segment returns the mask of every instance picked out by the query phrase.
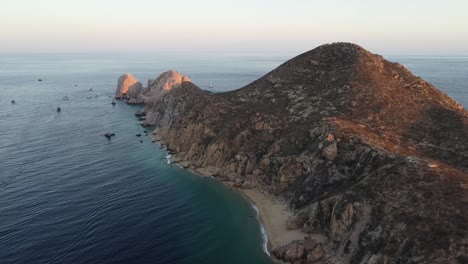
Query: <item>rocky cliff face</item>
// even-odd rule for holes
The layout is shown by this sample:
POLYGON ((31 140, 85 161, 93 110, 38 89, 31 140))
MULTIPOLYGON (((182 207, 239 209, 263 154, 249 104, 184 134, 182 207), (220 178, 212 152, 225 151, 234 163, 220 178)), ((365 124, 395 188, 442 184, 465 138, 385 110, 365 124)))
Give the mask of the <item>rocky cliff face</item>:
POLYGON ((191 82, 191 80, 186 76, 181 75, 181 74, 174 70, 170 70, 163 73, 153 80, 148 80, 148 91, 145 96, 152 97, 156 97, 161 96, 165 94, 174 88, 179 86, 184 82, 191 82))
MULTIPOLYGON (((173 90, 177 90, 181 87, 183 83, 186 83, 184 87, 190 86, 191 80, 186 76, 181 75, 181 74, 174 70, 170 70, 159 75, 156 79, 148 81, 148 88, 143 97, 143 101, 146 102, 145 108, 146 114, 147 112, 146 118, 145 125, 158 125, 160 121, 156 110, 157 104, 162 106, 166 103, 159 103, 166 94, 173 90)), ((191 89, 187 88, 188 89, 182 89, 188 91, 191 89)), ((166 119, 170 118, 166 115, 166 119)))
POLYGON ((128 73, 127 73, 118 78, 117 90, 114 98, 121 99, 125 98, 129 99, 136 98, 142 93, 143 89, 141 82, 140 82, 132 75, 128 73))
POLYGON ((193 168, 210 168, 214 175, 222 180, 234 182, 243 188, 257 188, 287 200, 297 215, 288 222, 288 228, 300 228, 310 237, 273 250, 273 254, 279 259, 292 263, 466 263, 468 259, 468 113, 463 107, 427 82, 413 75, 401 65, 392 63, 353 44, 336 43, 322 46, 293 58, 258 80, 240 89, 225 93, 210 93, 181 78, 177 89, 155 89, 152 99, 146 101, 147 124, 158 126, 158 136, 167 143, 178 159, 189 161, 193 168), (324 235, 329 239, 323 243, 312 240, 314 234, 324 235))
MULTIPOLYGON (((124 74, 118 79, 117 90, 115 96, 118 99, 126 99, 128 104, 143 104, 147 102, 151 103, 171 90, 171 89, 179 87, 184 82, 190 82, 191 80, 186 76, 184 76, 174 70, 170 70, 161 74, 155 80, 148 80, 148 87, 144 89, 141 83, 135 77, 128 73, 124 74)), ((147 122, 152 125, 156 124, 151 123, 151 113, 147 122)))

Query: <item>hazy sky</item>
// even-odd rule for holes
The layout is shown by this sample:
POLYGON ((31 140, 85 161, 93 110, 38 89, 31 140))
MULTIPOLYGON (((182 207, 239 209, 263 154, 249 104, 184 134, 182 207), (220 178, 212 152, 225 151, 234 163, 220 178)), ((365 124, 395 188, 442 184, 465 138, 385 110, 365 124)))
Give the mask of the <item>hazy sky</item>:
POLYGON ((324 43, 339 41, 355 42, 373 51, 383 53, 468 53, 468 0, 281 0, 237 0, 233 1, 211 0, 168 0, 162 1, 146 0, 2 0, 0 12, 0 53, 23 52, 121 52, 163 52, 174 51, 203 52, 282 52, 286 53, 306 51, 324 43))

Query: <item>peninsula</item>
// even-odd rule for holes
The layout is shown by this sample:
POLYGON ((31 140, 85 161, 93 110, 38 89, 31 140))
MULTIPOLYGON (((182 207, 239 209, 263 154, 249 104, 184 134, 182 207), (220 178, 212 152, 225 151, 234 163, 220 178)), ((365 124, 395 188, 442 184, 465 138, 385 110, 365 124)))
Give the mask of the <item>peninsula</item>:
POLYGON ((270 252, 275 259, 290 263, 468 263, 468 113, 462 106, 426 81, 414 75, 398 63, 393 63, 354 44, 346 43, 334 43, 324 45, 293 58, 259 79, 239 89, 221 93, 213 93, 200 89, 186 77, 174 71, 165 72, 155 80, 150 80, 146 89, 129 74, 120 81, 116 97, 127 98, 129 103, 143 103, 145 108, 144 126, 157 126, 157 137, 173 153, 174 161, 196 172, 212 176, 242 190, 250 199, 259 204, 262 218, 270 235, 270 252), (126 78, 131 79, 130 87, 123 88, 126 78), (270 214, 269 207, 280 207, 270 214))

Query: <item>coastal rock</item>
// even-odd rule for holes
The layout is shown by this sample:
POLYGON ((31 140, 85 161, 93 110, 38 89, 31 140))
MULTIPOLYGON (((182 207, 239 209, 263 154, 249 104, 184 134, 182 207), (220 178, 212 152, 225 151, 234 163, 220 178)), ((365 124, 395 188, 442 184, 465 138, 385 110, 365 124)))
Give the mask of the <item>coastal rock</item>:
POLYGON ((141 104, 145 103, 145 96, 140 92, 138 96, 139 97, 133 97, 130 99, 129 99, 127 103, 130 104, 141 104))
MULTIPOLYGON (((126 96, 129 100, 135 99, 135 100, 142 95, 143 88, 141 83, 139 82, 137 82, 129 88, 127 93, 126 96)), ((142 102, 143 104, 143 101, 142 102)))
POLYGON ((125 74, 119 77, 116 91, 115 98, 120 99, 125 97, 130 92, 131 97, 137 97, 141 92, 142 88, 142 84, 132 75, 128 73, 125 74))
POLYGON ((278 259, 292 263, 306 263, 315 261, 326 263, 461 263, 467 259, 468 215, 468 112, 459 104, 427 82, 416 76, 399 64, 390 62, 354 44, 346 43, 334 43, 321 46, 289 60, 263 77, 240 89, 222 93, 204 91, 191 82, 178 77, 169 90, 158 83, 170 73, 150 83, 152 97, 145 95, 146 126, 156 125, 159 138, 184 161, 189 161, 194 169, 213 168, 211 175, 250 188, 256 188, 283 199, 296 213, 288 222, 288 228, 301 230, 311 236, 319 235, 325 238, 316 250, 317 243, 306 240, 295 241, 272 251, 278 259))
POLYGON ((148 82, 148 91, 146 96, 150 97, 154 97, 161 96, 165 94, 171 90, 180 86, 184 82, 191 82, 190 78, 186 76, 181 75, 181 74, 174 70, 170 70, 161 74, 155 79, 148 82))
POLYGON ((143 110, 137 110, 135 114, 135 116, 139 117, 143 117, 146 116, 146 112, 143 110))

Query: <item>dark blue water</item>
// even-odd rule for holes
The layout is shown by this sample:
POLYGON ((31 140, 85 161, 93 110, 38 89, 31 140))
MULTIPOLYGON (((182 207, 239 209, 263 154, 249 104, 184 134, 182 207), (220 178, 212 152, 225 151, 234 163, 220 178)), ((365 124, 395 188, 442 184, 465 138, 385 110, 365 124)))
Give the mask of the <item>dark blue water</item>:
MULTIPOLYGON (((216 92, 240 87, 259 77, 283 62, 286 58, 270 56, 205 56, 180 58, 173 54, 101 55, 48 55, 0 55, 0 263, 234 263, 271 263, 262 249, 262 236, 253 209, 240 195, 211 179, 199 177, 165 162, 165 154, 147 137, 136 138, 135 134, 144 132, 133 115, 138 108, 119 103, 114 107, 110 104, 118 76, 125 72, 130 72, 143 81, 171 68, 177 69, 202 87, 212 83, 216 92), (101 135, 111 131, 117 135, 110 142, 101 135), (55 110, 59 104, 63 109, 59 114, 55 110), (66 95, 71 100, 61 100, 66 95)), ((400 57, 400 61, 408 66, 417 74, 430 81, 467 106, 468 59, 427 59, 400 57)))

